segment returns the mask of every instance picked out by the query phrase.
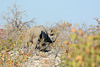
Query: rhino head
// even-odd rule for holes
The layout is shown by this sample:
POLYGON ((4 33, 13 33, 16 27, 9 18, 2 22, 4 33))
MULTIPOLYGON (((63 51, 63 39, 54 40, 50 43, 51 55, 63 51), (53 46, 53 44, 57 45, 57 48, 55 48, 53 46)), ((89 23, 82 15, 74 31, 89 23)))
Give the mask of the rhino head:
POLYGON ((51 41, 51 42, 55 42, 57 37, 53 30, 48 30, 48 35, 51 41))

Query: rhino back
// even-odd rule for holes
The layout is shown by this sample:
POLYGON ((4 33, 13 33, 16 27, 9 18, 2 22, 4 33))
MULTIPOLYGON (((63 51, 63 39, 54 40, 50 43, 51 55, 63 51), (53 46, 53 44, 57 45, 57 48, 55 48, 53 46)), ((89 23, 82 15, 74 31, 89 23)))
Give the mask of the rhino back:
POLYGON ((47 34, 46 30, 45 29, 42 25, 38 26, 35 26, 27 30, 26 34, 26 38, 24 38, 28 41, 30 41, 35 37, 39 37, 42 31, 46 33, 47 34))
POLYGON ((32 27, 32 28, 34 35, 38 36, 39 35, 40 35, 42 31, 46 33, 47 35, 47 32, 45 28, 41 25, 40 26, 36 26, 32 27))

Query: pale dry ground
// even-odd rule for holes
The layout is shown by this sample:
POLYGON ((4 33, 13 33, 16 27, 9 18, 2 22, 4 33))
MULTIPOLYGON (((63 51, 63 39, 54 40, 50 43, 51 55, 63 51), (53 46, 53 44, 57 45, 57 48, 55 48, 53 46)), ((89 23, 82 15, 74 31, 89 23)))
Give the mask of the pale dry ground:
POLYGON ((30 57, 27 62, 26 61, 23 65, 23 67, 61 67, 59 65, 61 62, 60 58, 64 51, 63 50, 55 49, 50 50, 52 51, 47 52, 43 52, 38 50, 34 51, 33 51, 32 55, 33 53, 33 57, 30 57))

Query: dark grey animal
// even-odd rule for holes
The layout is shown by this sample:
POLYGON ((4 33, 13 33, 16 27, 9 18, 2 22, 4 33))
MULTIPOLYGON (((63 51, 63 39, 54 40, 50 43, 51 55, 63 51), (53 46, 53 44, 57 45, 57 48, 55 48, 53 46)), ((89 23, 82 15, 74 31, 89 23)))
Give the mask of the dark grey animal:
POLYGON ((33 43, 35 46, 36 44, 35 49, 43 50, 46 49, 49 45, 49 44, 54 42, 56 39, 56 34, 55 36, 53 32, 52 34, 52 30, 48 29, 50 30, 46 30, 42 25, 38 26, 35 26, 31 28, 28 30, 27 29, 25 40, 26 38, 25 42, 27 46, 29 42, 33 43))

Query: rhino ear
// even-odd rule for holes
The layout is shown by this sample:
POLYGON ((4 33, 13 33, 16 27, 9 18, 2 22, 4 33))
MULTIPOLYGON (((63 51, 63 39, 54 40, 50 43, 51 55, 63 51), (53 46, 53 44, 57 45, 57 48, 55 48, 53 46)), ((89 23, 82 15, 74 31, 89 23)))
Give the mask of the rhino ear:
POLYGON ((53 31, 54 30, 51 30, 51 34, 53 31))

